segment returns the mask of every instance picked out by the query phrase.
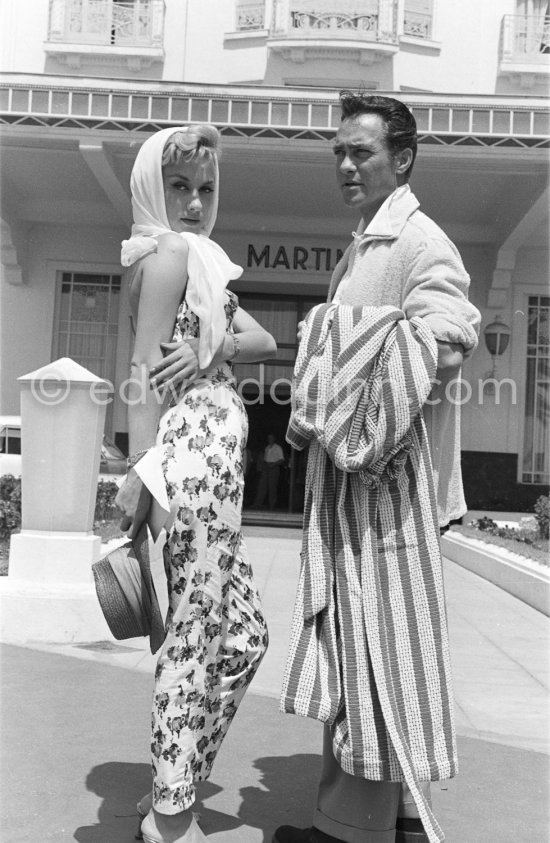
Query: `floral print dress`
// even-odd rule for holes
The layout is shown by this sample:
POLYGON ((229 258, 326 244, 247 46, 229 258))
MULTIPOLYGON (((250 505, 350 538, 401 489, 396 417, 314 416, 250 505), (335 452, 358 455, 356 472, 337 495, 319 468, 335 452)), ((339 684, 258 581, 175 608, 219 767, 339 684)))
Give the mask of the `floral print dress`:
MULTIPOLYGON (((173 814, 186 809, 194 802, 194 782, 208 778, 214 759, 240 702, 259 665, 267 645, 267 631, 241 532, 241 514, 244 482, 242 460, 248 432, 247 414, 236 390, 231 366, 224 362, 193 383, 161 419, 157 441, 163 452, 163 467, 171 508, 177 512, 164 548, 164 562, 168 583, 169 605, 167 620, 167 635, 157 663, 152 713, 152 752, 154 808, 162 813, 173 814)), ((177 315, 173 340, 199 336, 199 321, 183 300, 177 315)), ((228 292, 225 309, 229 331, 238 305, 236 296, 228 292)))

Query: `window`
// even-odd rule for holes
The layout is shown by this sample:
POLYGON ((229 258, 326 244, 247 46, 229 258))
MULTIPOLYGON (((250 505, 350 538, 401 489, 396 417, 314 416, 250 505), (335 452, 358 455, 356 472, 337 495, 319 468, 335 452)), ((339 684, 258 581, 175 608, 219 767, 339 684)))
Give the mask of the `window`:
POLYGON ((405 0, 404 9, 404 20, 403 29, 404 35, 421 39, 431 40, 433 36, 433 0, 405 0))
POLYGON ((21 455, 21 429, 18 427, 3 427, 0 433, 0 454, 21 455))
POLYGON ((50 10, 49 41, 58 41, 79 44, 120 46, 127 47, 161 45, 164 8, 162 0, 51 0, 50 10))
POLYGON ((519 0, 516 14, 513 21, 514 37, 514 52, 519 54, 532 55, 538 53, 548 53, 550 49, 550 3, 546 0, 519 0))
POLYGON ((550 482, 550 456, 548 445, 550 406, 550 296, 529 296, 528 307, 527 361, 524 440, 522 471, 522 482, 531 484, 546 483, 550 482))
POLYGON ((258 0, 237 0, 236 9, 237 19, 236 28, 238 31, 261 30, 265 27, 265 2, 258 2, 258 0))
MULTIPOLYGON (((53 354, 55 359, 62 357, 69 357, 96 375, 114 383, 115 375, 121 280, 121 275, 75 273, 62 271, 56 304, 56 317, 53 354)), ((111 402, 107 407, 106 430, 110 431, 112 410, 111 402)))

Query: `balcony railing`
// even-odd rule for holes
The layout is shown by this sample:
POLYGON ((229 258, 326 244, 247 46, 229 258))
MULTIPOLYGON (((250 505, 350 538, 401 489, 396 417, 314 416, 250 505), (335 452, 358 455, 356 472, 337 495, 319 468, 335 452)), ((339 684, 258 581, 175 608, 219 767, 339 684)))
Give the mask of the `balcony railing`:
POLYGON ((245 31, 262 30, 265 25, 265 2, 247 2, 247 0, 238 0, 236 9, 237 17, 237 23, 236 27, 238 31, 245 31))
POLYGON ((278 39, 282 38, 349 39, 396 43, 397 39, 396 19, 397 15, 397 0, 372 0, 365 2, 354 0, 293 0, 274 0, 271 37, 278 39))
POLYGON ((161 47, 163 42, 164 10, 164 0, 50 0, 49 42, 61 42, 75 44, 130 47, 161 47))
POLYGON ((550 53, 550 16, 538 16, 506 15, 503 19, 501 55, 502 62, 516 64, 541 63, 547 63, 547 58, 550 53))
POLYGON ((432 39, 432 15, 428 13, 412 11, 405 7, 404 14, 403 31, 404 35, 417 38, 428 39, 432 39))
POLYGON ((333 11, 322 14, 313 12, 291 11, 291 28, 303 30, 330 30, 334 32, 341 30, 352 30, 371 33, 375 38, 378 26, 378 14, 347 14, 333 11))

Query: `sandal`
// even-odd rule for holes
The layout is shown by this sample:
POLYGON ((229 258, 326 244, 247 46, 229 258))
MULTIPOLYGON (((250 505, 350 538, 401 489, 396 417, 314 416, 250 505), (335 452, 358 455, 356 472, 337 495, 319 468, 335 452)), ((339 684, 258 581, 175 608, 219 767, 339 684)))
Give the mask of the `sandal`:
POLYGON ((201 843, 208 840, 197 823, 196 814, 192 815, 191 823, 183 834, 175 837, 171 834, 169 839, 159 836, 153 816, 152 810, 144 820, 142 827, 142 836, 144 843, 201 843))

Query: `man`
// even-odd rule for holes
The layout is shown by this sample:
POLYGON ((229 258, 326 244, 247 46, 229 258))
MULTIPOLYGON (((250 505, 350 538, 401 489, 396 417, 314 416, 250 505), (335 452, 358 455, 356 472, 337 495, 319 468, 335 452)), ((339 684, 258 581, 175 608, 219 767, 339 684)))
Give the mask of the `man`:
MULTIPOLYGON (((307 607, 313 604, 309 591, 319 587, 311 570, 317 562, 305 536, 304 558, 282 701, 283 710, 315 717, 325 723, 322 773, 313 825, 304 831, 287 825, 276 830, 272 843, 418 843, 445 839, 430 811, 428 781, 447 778, 457 772, 451 697, 447 671, 448 655, 439 548, 429 564, 417 552, 419 575, 396 610, 396 592, 388 589, 379 612, 401 636, 404 647, 393 653, 392 643, 370 640, 368 612, 356 608, 370 599, 360 578, 350 584, 337 568, 359 552, 351 546, 334 555, 329 599, 333 618, 327 618, 328 607, 308 618, 307 607), (358 648, 365 653, 368 696, 353 695, 355 676, 346 676, 355 653, 347 652, 345 640, 352 625, 358 648), (418 585, 431 577, 441 583, 437 596, 439 618, 420 621, 418 585), (426 730, 425 707, 433 719, 444 718, 445 728, 426 730), (389 690, 379 678, 397 665, 397 679, 389 690), (431 656, 414 648, 426 633, 432 644, 431 656), (337 665, 327 657, 334 635, 337 665), (425 631, 439 622, 438 638, 425 631), (418 639, 406 639, 413 626, 418 639), (427 745, 437 732, 436 747, 427 745), (355 606, 354 613, 346 612, 345 606, 355 606), (396 821, 399 800, 401 817, 396 821)), ((466 512, 461 483, 458 405, 449 400, 447 386, 458 375, 464 356, 476 346, 480 314, 467 300, 469 280, 457 250, 435 223, 418 210, 419 204, 407 185, 417 152, 416 121, 404 104, 390 98, 342 93, 342 121, 334 146, 337 178, 345 204, 362 216, 359 229, 334 272, 328 299, 341 306, 398 307, 414 330, 419 320, 436 341, 437 370, 435 385, 424 411, 434 470, 419 480, 421 491, 433 500, 434 531, 466 512)), ((349 480, 335 463, 327 469, 322 513, 327 521, 324 539, 341 531, 336 496, 349 480)), ((398 524, 404 557, 389 552, 386 560, 377 556, 377 564, 393 564, 397 578, 407 576, 409 533, 398 524)), ((312 518, 317 518, 321 530, 319 487, 310 468, 306 493, 306 531, 312 518)), ((356 521, 350 528, 351 544, 378 530, 379 545, 385 541, 384 526, 360 523, 364 510, 354 504, 356 521)), ((399 494, 398 481, 387 481, 394 498, 399 494)), ((326 540, 315 545, 318 555, 326 552, 326 540)))
POLYGON ((273 433, 269 433, 267 437, 267 445, 264 450, 260 477, 257 491, 254 503, 254 507, 258 507, 262 506, 267 494, 269 509, 274 510, 276 505, 280 470, 285 462, 284 454, 280 445, 276 442, 276 438, 273 433))

